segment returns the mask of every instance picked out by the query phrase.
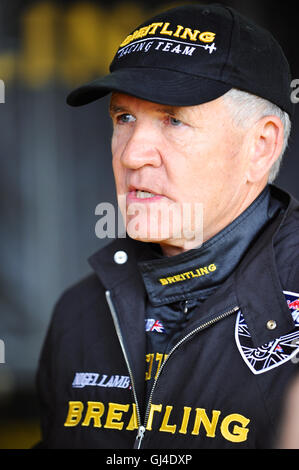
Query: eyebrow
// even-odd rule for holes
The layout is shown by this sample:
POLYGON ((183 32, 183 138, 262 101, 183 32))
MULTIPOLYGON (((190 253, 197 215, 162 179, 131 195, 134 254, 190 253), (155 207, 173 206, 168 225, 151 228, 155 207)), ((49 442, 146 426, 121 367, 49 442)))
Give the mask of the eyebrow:
POLYGON ((117 105, 112 103, 111 105, 110 103, 109 110, 110 114, 115 114, 121 112, 128 112, 128 109, 122 106, 117 105))
MULTIPOLYGON (((168 114, 172 116, 175 116, 179 111, 179 107, 165 105, 165 106, 157 104, 157 106, 159 106, 155 111, 168 114)), ((130 113, 129 112, 131 111, 129 109, 123 106, 116 104, 111 103, 109 107, 110 114, 116 114, 122 112, 130 113)))
POLYGON ((162 106, 164 107, 160 107, 156 110, 159 112, 169 114, 173 116, 176 114, 178 114, 178 107, 170 106, 162 106))

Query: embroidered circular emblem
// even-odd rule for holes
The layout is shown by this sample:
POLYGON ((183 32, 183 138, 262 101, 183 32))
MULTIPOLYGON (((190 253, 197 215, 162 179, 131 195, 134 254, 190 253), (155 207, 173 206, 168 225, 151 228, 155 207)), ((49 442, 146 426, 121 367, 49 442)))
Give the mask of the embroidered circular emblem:
MULTIPOLYGON (((284 291, 287 302, 295 324, 294 330, 289 333, 278 338, 257 348, 254 345, 247 325, 241 311, 240 310, 237 316, 235 330, 235 335, 236 343, 242 357, 247 365, 254 374, 260 374, 279 366, 291 359, 298 353, 299 349, 299 293, 284 291)), ((274 320, 269 320, 266 325, 268 329, 275 329, 277 325, 274 320)))

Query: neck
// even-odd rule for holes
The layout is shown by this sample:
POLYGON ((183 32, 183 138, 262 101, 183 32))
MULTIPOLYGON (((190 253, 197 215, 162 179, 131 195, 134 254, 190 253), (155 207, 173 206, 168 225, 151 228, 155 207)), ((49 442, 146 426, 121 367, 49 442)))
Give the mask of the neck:
POLYGON ((182 239, 168 240, 159 243, 164 256, 171 257, 192 249, 200 247, 205 242, 214 237, 218 233, 230 224, 247 209, 265 188, 267 183, 263 181, 257 185, 251 185, 247 190, 243 197, 238 196, 236 203, 234 205, 234 210, 230 210, 228 214, 226 214, 220 218, 218 214, 211 218, 210 219, 209 223, 205 224, 203 220, 202 236, 191 240, 182 239))

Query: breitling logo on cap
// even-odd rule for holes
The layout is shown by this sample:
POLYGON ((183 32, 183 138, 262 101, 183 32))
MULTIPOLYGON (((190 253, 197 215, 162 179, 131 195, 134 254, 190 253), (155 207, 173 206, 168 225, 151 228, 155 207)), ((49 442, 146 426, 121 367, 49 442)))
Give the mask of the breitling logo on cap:
POLYGON ((120 45, 116 57, 118 59, 128 54, 135 52, 141 52, 146 53, 151 50, 163 52, 169 52, 173 54, 180 54, 188 56, 192 56, 197 48, 203 48, 211 53, 217 50, 214 41, 216 33, 211 31, 203 31, 189 27, 185 27, 180 24, 175 25, 170 22, 161 22, 153 22, 148 25, 140 27, 131 34, 126 37, 124 41, 120 45))
POLYGON ((201 32, 200 30, 182 26, 183 25, 170 26, 170 22, 155 22, 145 26, 144 26, 136 30, 125 39, 120 45, 120 48, 128 44, 134 40, 139 39, 145 37, 149 35, 164 35, 168 37, 172 36, 173 38, 188 39, 192 41, 201 41, 205 43, 209 43, 213 42, 216 34, 214 32, 206 31, 201 32))

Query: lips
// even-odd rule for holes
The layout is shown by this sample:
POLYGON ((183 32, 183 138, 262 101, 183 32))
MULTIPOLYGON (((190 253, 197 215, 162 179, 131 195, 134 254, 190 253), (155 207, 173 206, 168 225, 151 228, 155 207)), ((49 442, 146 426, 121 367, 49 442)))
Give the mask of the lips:
POLYGON ((153 202, 163 198, 163 195, 155 192, 152 189, 144 187, 136 187, 130 186, 127 195, 127 201, 130 202, 153 202))

